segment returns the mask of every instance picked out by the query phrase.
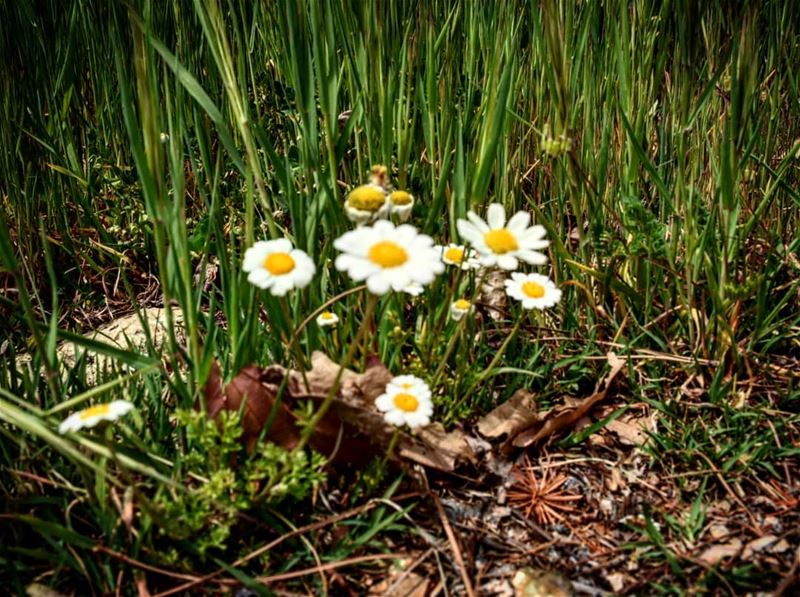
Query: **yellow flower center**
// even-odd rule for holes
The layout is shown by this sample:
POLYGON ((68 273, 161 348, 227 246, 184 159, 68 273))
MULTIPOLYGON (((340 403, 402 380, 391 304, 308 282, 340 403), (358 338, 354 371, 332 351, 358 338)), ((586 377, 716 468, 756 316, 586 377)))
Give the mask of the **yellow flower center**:
POLYGON ((107 404, 102 404, 87 408, 80 412, 79 418, 84 421, 96 417, 106 415, 110 412, 110 406, 107 404))
POLYGON ((385 193, 380 189, 371 185, 363 185, 354 189, 348 196, 347 201, 350 206, 357 209, 374 212, 380 209, 385 204, 385 193))
POLYGON ((394 396, 394 403, 397 408, 405 412, 415 412, 419 405, 419 403, 416 397, 407 393, 399 393, 394 396))
POLYGON ((462 262, 464 255, 464 249, 456 247, 452 247, 445 250, 444 258, 449 261, 458 264, 462 262))
POLYGON ((335 316, 332 312, 326 311, 321 314, 321 319, 326 320, 333 320, 335 316))
POLYGON ((460 299, 456 301, 454 305, 456 309, 461 310, 467 310, 471 307, 470 302, 464 299, 460 299))
POLYGON ((396 243, 391 241, 379 241, 372 246, 369 251, 368 256, 371 261, 383 268, 390 268, 399 266, 405 263, 408 259, 408 255, 406 251, 396 243))
POLYGON ((516 237, 506 228, 501 228, 488 231, 484 235, 484 240, 487 246, 496 254, 503 254, 515 251, 519 248, 516 237))
POLYGON ((545 288, 541 285, 535 282, 528 281, 523 283, 521 287, 524 294, 531 298, 541 298, 545 296, 545 288))
POLYGON ((268 255, 263 262, 263 267, 273 275, 282 275, 291 272, 295 267, 295 261, 288 253, 280 252, 276 252, 268 255))
POLYGON ((409 205, 412 201, 412 196, 408 192, 404 191, 395 191, 389 196, 393 204, 402 206, 405 205, 409 205))

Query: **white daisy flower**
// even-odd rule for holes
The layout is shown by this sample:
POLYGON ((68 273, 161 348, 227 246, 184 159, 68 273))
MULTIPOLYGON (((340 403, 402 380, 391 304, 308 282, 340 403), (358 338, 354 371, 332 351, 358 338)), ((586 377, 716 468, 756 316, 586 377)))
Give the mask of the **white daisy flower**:
POLYGON ((243 266, 243 270, 248 273, 248 281, 261 289, 269 289, 270 293, 276 296, 283 296, 290 290, 294 288, 302 288, 308 285, 316 271, 314 263, 304 251, 294 248, 288 239, 281 239, 257 242, 245 252, 243 266))
POLYGON ((386 385, 385 393, 378 397, 375 402, 377 409, 384 413, 384 419, 389 423, 396 426, 408 425, 412 429, 429 424, 433 412, 432 395, 429 387, 424 381, 412 375, 405 375, 396 377, 386 385))
POLYGON ((519 264, 519 260, 535 265, 541 265, 547 262, 546 256, 537 250, 546 248, 550 242, 544 239, 546 231, 542 225, 530 226, 530 214, 519 210, 506 224, 506 212, 501 204, 493 203, 487 209, 487 222, 471 211, 467 214, 468 221, 460 218, 457 222, 458 233, 477 250, 482 264, 487 267, 496 266, 506 270, 515 270, 519 264))
POLYGON ((113 421, 125 415, 133 409, 133 404, 125 400, 114 400, 114 401, 89 407, 75 413, 63 420, 59 426, 59 433, 64 433, 73 431, 77 431, 83 428, 90 428, 95 426, 102 421, 113 421))
POLYGON ((520 301, 524 309, 545 309, 554 306, 560 301, 562 293, 548 277, 537 274, 526 274, 513 272, 510 279, 505 280, 506 292, 508 296, 520 301))
POLYGON ((463 245, 450 243, 446 246, 441 246, 437 247, 440 251, 445 264, 459 267, 463 270, 474 269, 478 269, 481 265, 480 261, 474 255, 468 255, 467 248, 463 245))
POLYGON ((389 221, 380 220, 371 226, 361 227, 346 233, 334 241, 334 247, 342 253, 335 260, 336 269, 347 272, 354 281, 365 281, 370 292, 377 295, 383 295, 391 289, 401 292, 413 284, 426 285, 433 281, 436 276, 444 271, 444 266, 429 236, 420 234, 413 226, 405 224, 396 227, 389 221))
POLYGON ((450 310, 450 314, 451 318, 455 321, 459 321, 467 314, 471 312, 474 308, 472 304, 468 300, 464 299, 459 299, 451 304, 450 310))
POLYGON ((389 195, 389 201, 391 205, 391 212, 393 215, 397 215, 400 221, 404 222, 408 220, 411 214, 415 201, 413 196, 408 192, 400 190, 396 190, 389 195))
POLYGON ((391 207, 389 199, 383 187, 373 183, 359 186, 352 190, 346 198, 344 206, 347 217, 353 222, 358 224, 362 224, 376 220, 387 216, 391 207))
POLYGON ((332 312, 328 311, 323 311, 316 319, 316 323, 321 327, 325 327, 334 326, 339 322, 339 317, 332 312))

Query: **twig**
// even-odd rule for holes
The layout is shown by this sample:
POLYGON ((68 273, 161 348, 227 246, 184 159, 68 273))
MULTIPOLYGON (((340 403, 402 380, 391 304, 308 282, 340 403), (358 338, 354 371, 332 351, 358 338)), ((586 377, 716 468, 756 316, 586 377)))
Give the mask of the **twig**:
POLYGON ((464 562, 462 553, 457 540, 448 519, 442 504, 438 496, 434 494, 431 494, 444 529, 450 544, 464 584, 467 597, 475 597, 475 593, 467 570, 464 562))

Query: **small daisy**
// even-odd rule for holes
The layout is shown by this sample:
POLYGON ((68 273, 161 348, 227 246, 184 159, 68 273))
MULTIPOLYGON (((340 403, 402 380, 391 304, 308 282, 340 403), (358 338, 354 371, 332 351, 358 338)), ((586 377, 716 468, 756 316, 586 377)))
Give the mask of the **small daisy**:
POLYGON ((290 290, 294 288, 302 288, 309 284, 316 270, 315 265, 307 254, 303 250, 293 248, 291 242, 286 238, 257 242, 245 252, 243 270, 248 273, 248 281, 261 289, 269 289, 270 293, 276 296, 283 296, 290 290))
POLYGON ((378 410, 384 413, 384 418, 388 423, 398 426, 407 425, 412 429, 429 424, 433 412, 432 395, 429 387, 424 381, 412 375, 405 375, 396 377, 386 385, 385 393, 378 397, 375 403, 378 410))
POLYGON ((349 193, 344 204, 345 212, 348 218, 353 222, 359 224, 363 224, 378 219, 386 217, 388 215, 391 205, 387 195, 382 187, 378 185, 370 183, 365 185, 358 186, 349 193))
POLYGON ((441 251, 442 259, 446 265, 459 266, 461 270, 478 269, 481 265, 479 260, 472 255, 468 255, 466 246, 450 243, 446 246, 436 247, 441 251))
POLYGON ((325 327, 334 326, 339 322, 339 317, 332 312, 328 311, 323 311, 316 319, 316 323, 321 327, 325 327))
POLYGON ((515 270, 519 264, 519 260, 535 265, 546 264, 547 257, 537 250, 546 248, 550 242, 544 239, 547 231, 540 225, 530 226, 530 216, 527 212, 521 211, 514 214, 506 225, 506 212, 501 204, 493 203, 487 209, 487 222, 471 211, 467 214, 468 221, 460 218, 457 222, 458 233, 471 244, 480 254, 481 263, 486 267, 497 266, 506 270, 515 270))
POLYGON ((409 192, 398 190, 393 192, 389 195, 389 199, 391 206, 391 212, 393 215, 397 215, 400 221, 404 222, 408 220, 411 214, 414 204, 414 198, 409 192))
POLYGON ((521 302, 524 309, 545 309, 554 306, 560 301, 562 293, 551 280, 544 276, 537 274, 523 274, 515 271, 505 282, 507 295, 521 302))
POLYGON ((125 415, 133 409, 133 404, 125 400, 116 400, 108 403, 92 406, 72 414, 61 422, 59 426, 59 433, 64 433, 73 431, 77 431, 83 428, 90 428, 95 426, 102 421, 113 421, 125 415))
POLYGON ((342 253, 335 259, 335 267, 340 271, 346 271, 355 282, 365 280, 370 292, 377 295, 383 295, 391 289, 402 292, 412 284, 427 285, 444 270, 444 266, 430 236, 420 234, 413 226, 405 224, 396 227, 389 221, 381 220, 370 226, 361 227, 346 233, 334 241, 334 247, 342 253))
POLYGON ((474 308, 472 304, 468 300, 464 299, 459 299, 451 304, 450 310, 450 314, 451 318, 455 321, 459 321, 467 314, 471 312, 474 308))

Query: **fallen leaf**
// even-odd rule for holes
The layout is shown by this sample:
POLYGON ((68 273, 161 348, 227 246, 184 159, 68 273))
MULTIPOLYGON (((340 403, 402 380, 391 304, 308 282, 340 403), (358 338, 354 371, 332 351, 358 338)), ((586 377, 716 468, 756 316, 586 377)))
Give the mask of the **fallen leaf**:
POLYGON ((515 597, 570 597, 574 594, 572 588, 571 583, 557 572, 530 568, 525 568, 518 571, 513 578, 512 583, 515 590, 515 597))
POLYGON ((616 593, 620 593, 626 585, 632 583, 633 581, 632 577, 623 573, 619 572, 615 572, 605 576, 606 581, 608 582, 612 589, 616 593))
POLYGON ((473 459, 474 453, 463 431, 455 429, 447 433, 440 423, 433 423, 421 429, 413 436, 401 436, 399 453, 404 457, 427 467, 447 471, 453 471, 458 463, 473 459))
POLYGON ((576 406, 564 406, 553 410, 542 422, 519 434, 513 441, 513 445, 517 447, 525 447, 538 442, 574 425, 578 421, 597 403, 605 398, 612 383, 624 365, 626 360, 619 358, 614 352, 608 352, 607 357, 610 371, 596 389, 595 393, 579 402, 576 406))
POLYGON ((699 560, 711 566, 714 566, 724 559, 730 557, 735 557, 740 551, 742 547, 742 541, 736 538, 727 543, 714 545, 708 548, 699 556, 699 560))
MULTIPOLYGON (((392 376, 386 367, 374 359, 363 374, 344 369, 321 352, 312 354, 310 370, 303 376, 300 372, 275 365, 262 369, 253 365, 243 368, 223 389, 219 367, 214 363, 205 391, 208 415, 213 418, 223 409, 238 410, 246 397, 243 423, 248 450, 252 448, 269 416, 282 385, 285 390, 266 438, 289 449, 298 444, 300 434, 292 408, 296 400, 311 400, 321 406, 338 379, 339 387, 332 399, 330 408, 318 425, 309 442, 310 446, 334 462, 363 465, 386 448, 396 430, 374 406, 375 399, 383 393, 392 376)), ((473 442, 458 428, 446 433, 440 424, 434 423, 412 434, 401 431, 395 454, 428 467, 446 471, 453 471, 458 463, 474 458, 473 442)))
POLYGON ((646 423, 642 418, 622 418, 614 420, 605 425, 605 429, 616 434, 623 445, 636 446, 641 446, 645 444, 648 438, 646 431, 646 423))
MULTIPOLYGON (((748 542, 745 546, 741 556, 742 560, 747 561, 751 559, 756 554, 764 551, 768 551, 772 553, 781 553, 775 549, 777 548, 785 551, 784 547, 779 544, 779 538, 771 533, 757 539, 748 542)), ((786 544, 786 548, 788 548, 788 544, 786 544)))
POLYGON ((480 419, 477 424, 477 429, 481 435, 490 439, 498 439, 505 436, 510 437, 516 436, 519 431, 527 428, 538 419, 533 395, 525 389, 518 389, 511 398, 480 419))

